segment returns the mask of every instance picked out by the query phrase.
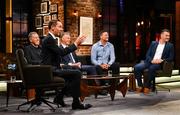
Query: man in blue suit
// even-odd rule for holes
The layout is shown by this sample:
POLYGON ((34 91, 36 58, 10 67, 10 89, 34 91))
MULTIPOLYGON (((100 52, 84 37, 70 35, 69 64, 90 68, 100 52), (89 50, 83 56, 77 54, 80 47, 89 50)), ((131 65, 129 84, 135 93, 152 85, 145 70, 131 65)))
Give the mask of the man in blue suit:
POLYGON ((150 91, 151 82, 154 78, 155 76, 155 72, 160 69, 161 69, 161 63, 166 60, 167 61, 173 61, 174 57, 174 48, 173 44, 169 42, 170 36, 170 31, 167 29, 163 29, 161 32, 159 41, 152 41, 152 42, 148 50, 146 56, 146 60, 145 58, 144 62, 137 64, 134 67, 134 71, 135 77, 137 80, 138 86, 139 86, 136 90, 136 92, 144 92, 144 94, 148 94, 150 91), (148 69, 148 75, 147 82, 143 84, 142 81, 142 74, 145 69, 148 69))
MULTIPOLYGON (((73 52, 69 53, 70 54, 64 56, 63 58, 62 56, 62 64, 69 65, 65 67, 68 67, 66 68, 78 69, 84 72, 87 72, 87 75, 97 75, 96 71, 96 67, 93 65, 82 65, 79 59, 78 58, 78 57, 75 52, 73 52)), ((70 33, 68 32, 64 32, 61 37, 60 40, 60 48, 64 48, 63 49, 67 47, 71 44, 71 40, 70 33)))

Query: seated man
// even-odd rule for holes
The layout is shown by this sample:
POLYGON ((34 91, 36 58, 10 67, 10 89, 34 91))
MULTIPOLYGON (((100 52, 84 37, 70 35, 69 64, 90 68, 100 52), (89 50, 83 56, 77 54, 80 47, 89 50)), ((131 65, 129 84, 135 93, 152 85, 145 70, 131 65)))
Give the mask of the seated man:
MULTIPOLYGON (((35 32, 30 32, 28 36, 28 41, 29 39, 30 44, 24 48, 24 55, 27 60, 28 63, 31 64, 35 65, 37 64, 41 64, 42 59, 41 57, 41 53, 40 40, 39 35, 35 32)), ((33 98, 35 95, 35 90, 33 89, 29 89, 31 90, 28 90, 29 95, 33 96, 32 97, 33 98)), ((29 97, 27 98, 31 98, 31 97, 29 97)))
POLYGON ((101 75, 102 73, 103 75, 103 71, 105 71, 112 70, 112 74, 115 75, 119 75, 119 64, 115 63, 115 55, 114 48, 113 43, 112 45, 109 41, 108 43, 109 37, 108 32, 106 31, 101 31, 99 35, 100 35, 100 40, 92 46, 91 55, 91 60, 92 64, 94 64, 96 66, 97 74, 101 75))
POLYGON ((40 40, 39 35, 35 32, 30 32, 28 36, 28 37, 30 44, 31 45, 26 46, 24 49, 24 54, 29 64, 34 64, 32 65, 37 64, 41 64, 42 59, 41 57, 41 53, 40 40))
MULTIPOLYGON (((77 69, 81 69, 79 70, 83 71, 87 72, 87 75, 96 75, 96 70, 95 66, 91 65, 82 65, 80 61, 79 61, 77 56, 75 52, 71 52, 73 53, 68 53, 70 54, 66 55, 62 58, 62 63, 66 65, 68 65, 72 68, 77 69)), ((60 46, 61 48, 65 48, 69 46, 71 41, 70 37, 70 33, 69 32, 65 32, 61 35, 63 36, 60 38, 60 46)))
POLYGON ((144 92, 144 94, 148 94, 150 91, 151 82, 154 78, 155 76, 155 72, 160 69, 161 69, 161 64, 164 60, 169 61, 173 61, 174 57, 174 45, 169 42, 168 42, 170 38, 170 31, 166 29, 163 29, 161 32, 159 41, 152 41, 152 42, 147 52, 146 57, 146 58, 143 63, 136 64, 134 67, 134 71, 135 77, 137 80, 138 85, 139 87, 136 92, 144 92), (147 82, 143 85, 142 80, 142 74, 145 69, 149 69, 148 70, 147 82))
POLYGON ((48 35, 45 37, 42 43, 42 64, 47 65, 52 65, 53 76, 54 75, 63 78, 65 81, 65 86, 54 99, 54 102, 61 105, 62 106, 66 106, 64 99, 65 92, 67 91, 67 87, 70 91, 70 93, 73 99, 72 104, 72 109, 88 109, 93 106, 90 104, 82 104, 79 99, 80 95, 80 85, 81 77, 82 75, 80 71, 75 69, 65 69, 61 68, 60 64, 61 64, 62 57, 76 50, 77 48, 82 42, 82 41, 87 37, 83 35, 78 37, 73 44, 69 46, 64 49, 63 48, 59 48, 57 44, 56 37, 58 37, 61 33, 63 31, 63 27, 62 23, 58 20, 51 20, 48 25, 49 31, 48 35))

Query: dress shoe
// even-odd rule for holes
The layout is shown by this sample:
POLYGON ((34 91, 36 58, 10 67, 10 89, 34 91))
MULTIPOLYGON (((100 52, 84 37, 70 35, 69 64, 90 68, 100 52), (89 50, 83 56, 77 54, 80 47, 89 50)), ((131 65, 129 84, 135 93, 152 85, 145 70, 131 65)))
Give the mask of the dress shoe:
POLYGON ((76 103, 72 103, 72 109, 75 110, 77 109, 84 110, 91 108, 93 106, 90 104, 86 104, 76 103))
POLYGON ((108 91, 107 90, 103 90, 98 93, 100 95, 108 95, 108 91))
POLYGON ((143 91, 145 95, 149 94, 151 90, 148 88, 144 88, 144 91, 143 91))
POLYGON ((138 93, 142 93, 143 91, 143 87, 139 87, 138 89, 137 87, 135 92, 138 93))
POLYGON ((59 99, 56 97, 55 97, 53 102, 62 106, 63 107, 69 106, 64 102, 64 100, 63 99, 59 99))

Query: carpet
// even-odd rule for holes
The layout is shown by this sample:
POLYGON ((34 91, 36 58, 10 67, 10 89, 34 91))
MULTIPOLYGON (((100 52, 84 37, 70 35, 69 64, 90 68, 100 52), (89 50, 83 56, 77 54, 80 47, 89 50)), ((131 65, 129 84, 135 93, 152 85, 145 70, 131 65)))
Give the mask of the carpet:
MULTIPOLYGON (((32 111, 28 113, 24 111, 28 108, 28 106, 24 106, 20 109, 22 110, 17 110, 17 106, 22 103, 26 101, 25 99, 21 98, 19 98, 11 97, 9 101, 9 107, 6 108, 5 105, 6 99, 4 95, 0 96, 0 114, 7 115, 26 115, 31 114, 35 115, 46 114, 50 114, 54 115, 58 114, 69 115, 153 115, 162 115, 160 114, 167 115, 176 114, 180 112, 180 89, 172 89, 171 92, 164 91, 160 91, 156 94, 157 93, 151 93, 150 95, 146 96, 142 94, 137 94, 133 92, 127 92, 127 94, 125 98, 124 99, 120 93, 121 92, 116 92, 115 98, 113 102, 110 99, 110 95, 104 96, 99 96, 96 100, 93 95, 89 97, 85 98, 84 104, 85 103, 89 103, 93 105, 93 107, 87 110, 73 110, 72 111, 71 106, 62 108, 62 107, 58 108, 57 107, 55 112, 52 112, 49 108, 49 107, 43 104, 42 105, 37 107, 32 111)), ((65 97, 65 102, 70 105, 71 105, 72 99, 71 97, 65 97)), ((49 100, 53 100, 53 96, 49 97, 49 100)))

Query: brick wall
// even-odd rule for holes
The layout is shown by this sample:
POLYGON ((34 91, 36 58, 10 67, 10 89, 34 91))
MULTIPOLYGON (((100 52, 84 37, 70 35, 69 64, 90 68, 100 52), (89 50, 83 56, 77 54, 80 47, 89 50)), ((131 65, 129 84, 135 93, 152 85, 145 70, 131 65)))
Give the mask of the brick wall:
MULTIPOLYGON (((66 29, 71 33, 72 41, 73 41, 78 37, 79 31, 79 17, 82 16, 89 17, 93 17, 93 43, 95 42, 99 39, 98 34, 101 29, 102 29, 102 19, 97 17, 97 14, 100 12, 102 12, 102 9, 101 0, 68 0, 66 1, 67 7, 66 17, 64 17, 64 4, 65 0, 50 0, 51 4, 56 3, 58 4, 58 18, 63 24, 64 26, 64 20, 66 20, 66 29), (78 12, 78 16, 74 16, 73 13, 74 10, 77 10, 78 12)), ((90 55, 91 45, 82 45, 78 48, 77 53, 79 55, 90 55)), ((33 17, 35 17, 39 12, 40 14, 40 4, 42 0, 36 1, 38 0, 34 0, 33 3, 33 17)))
MULTIPOLYGON (((67 5, 67 15, 66 19, 67 23, 67 32, 68 30, 71 34, 73 42, 76 38, 77 38, 79 30, 79 17, 82 16, 89 17, 93 17, 93 42, 96 42, 98 39, 98 34, 102 27, 102 19, 97 17, 97 14, 102 11, 101 8, 102 10, 101 0, 68 0, 67 5), (78 16, 74 16, 73 13, 74 9, 75 10, 78 12, 78 16)), ((77 51, 77 54, 80 55, 90 55, 91 45, 87 46, 81 45, 77 51)))

